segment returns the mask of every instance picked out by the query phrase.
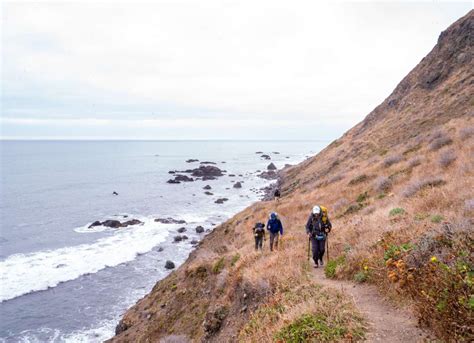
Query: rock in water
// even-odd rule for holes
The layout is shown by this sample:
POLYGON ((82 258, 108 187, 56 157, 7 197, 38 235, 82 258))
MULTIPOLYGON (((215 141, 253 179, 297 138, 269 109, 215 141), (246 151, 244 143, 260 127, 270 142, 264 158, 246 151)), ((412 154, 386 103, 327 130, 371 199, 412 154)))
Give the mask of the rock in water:
POLYGON ((241 182, 236 182, 233 186, 233 188, 242 188, 242 186, 241 182))
POLYGON ((275 163, 271 163, 267 166, 267 170, 277 170, 277 167, 273 164, 275 163))
POLYGON ((158 222, 164 224, 186 224, 186 221, 184 220, 177 220, 170 217, 166 218, 158 218, 153 221, 158 222))
POLYGON ((261 157, 267 160, 270 160, 272 158, 268 155, 264 154, 265 155, 261 155, 261 157))
POLYGON ((208 190, 212 189, 213 188, 209 185, 205 185, 207 186, 203 187, 203 189, 208 190))
POLYGON ((143 224, 140 220, 136 219, 131 219, 133 220, 129 220, 122 223, 121 226, 124 227, 135 225, 143 224))
POLYGON ((196 233, 202 233, 204 232, 204 228, 201 226, 197 226, 195 229, 196 233))
POLYGON ((211 165, 201 165, 200 167, 193 170, 191 174, 196 177, 216 177, 221 176, 223 175, 223 171, 219 168, 215 166, 211 165))
POLYGON ((169 260, 167 260, 165 264, 165 268, 169 270, 172 269, 176 268, 175 267, 175 266, 174 262, 173 262, 169 260))
POLYGON ((112 228, 118 228, 122 226, 120 222, 121 221, 115 220, 107 220, 101 223, 104 226, 112 228))
POLYGON ((91 225, 90 224, 88 228, 92 228, 93 227, 102 225, 103 224, 99 221, 97 221, 93 222, 91 225))
POLYGON ((215 203, 218 204, 222 204, 227 201, 229 200, 226 198, 220 198, 216 200, 215 203))
POLYGON ((182 233, 187 231, 188 230, 184 227, 182 227, 178 229, 177 232, 182 233))

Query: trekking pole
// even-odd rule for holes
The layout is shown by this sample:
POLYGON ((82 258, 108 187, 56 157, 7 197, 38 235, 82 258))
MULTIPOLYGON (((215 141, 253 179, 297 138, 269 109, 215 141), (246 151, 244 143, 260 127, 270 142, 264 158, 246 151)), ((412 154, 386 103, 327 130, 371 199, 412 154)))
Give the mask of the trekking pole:
POLYGON ((328 233, 326 239, 326 243, 327 259, 327 263, 329 263, 329 241, 328 239, 329 235, 328 233))
POLYGON ((311 240, 309 236, 308 239, 308 250, 307 248, 308 254, 308 262, 310 259, 310 242, 311 240))

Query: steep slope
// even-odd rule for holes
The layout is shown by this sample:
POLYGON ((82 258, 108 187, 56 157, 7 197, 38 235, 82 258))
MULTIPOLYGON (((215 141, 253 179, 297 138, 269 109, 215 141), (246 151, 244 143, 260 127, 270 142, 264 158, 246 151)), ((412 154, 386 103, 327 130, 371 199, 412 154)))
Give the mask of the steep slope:
POLYGON ((313 158, 285 171, 282 177, 282 200, 278 203, 260 202, 243 211, 208 235, 184 265, 156 285, 150 294, 141 300, 125 314, 112 341, 120 342, 193 341, 223 342, 240 341, 270 341, 284 334, 289 327, 294 330, 311 315, 326 326, 320 328, 318 339, 342 340, 363 338, 366 325, 351 300, 339 292, 320 287, 314 280, 307 259, 307 242, 303 229, 309 210, 313 204, 324 204, 329 208, 334 228, 330 238, 330 262, 325 269, 328 276, 373 283, 394 303, 414 309, 422 325, 430 328, 440 339, 469 341, 474 338, 473 268, 474 162, 474 95, 474 11, 470 11, 440 35, 437 45, 400 83, 389 97, 360 123, 313 158), (279 252, 259 254, 253 251, 252 224, 265 219, 270 211, 278 211, 287 230, 279 252))

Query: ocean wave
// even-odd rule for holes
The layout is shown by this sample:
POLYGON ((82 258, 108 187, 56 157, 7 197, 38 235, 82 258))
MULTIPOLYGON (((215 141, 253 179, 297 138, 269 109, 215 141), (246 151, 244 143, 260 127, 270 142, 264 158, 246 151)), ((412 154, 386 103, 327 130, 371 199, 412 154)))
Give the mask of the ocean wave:
POLYGON ((149 252, 154 247, 165 240, 168 235, 170 226, 157 223, 150 218, 144 219, 140 218, 144 223, 143 225, 116 230, 112 236, 99 239, 91 244, 85 244, 53 250, 48 250, 25 254, 18 254, 12 255, 0 262, 0 298, 1 302, 29 293, 48 289, 56 286, 62 282, 73 280, 85 274, 91 274, 107 267, 113 267, 125 262, 133 261, 137 255, 149 252))

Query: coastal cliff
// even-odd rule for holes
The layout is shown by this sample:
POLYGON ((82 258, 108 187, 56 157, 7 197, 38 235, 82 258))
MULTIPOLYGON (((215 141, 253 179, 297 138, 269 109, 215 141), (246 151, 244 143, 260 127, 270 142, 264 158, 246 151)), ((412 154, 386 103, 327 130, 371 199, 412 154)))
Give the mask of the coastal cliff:
POLYGON ((473 340, 473 267, 474 155, 474 10, 470 12, 441 33, 435 47, 398 85, 390 96, 361 122, 315 156, 280 173, 282 198, 279 202, 265 201, 254 204, 218 227, 205 238, 182 266, 157 283, 151 292, 125 313, 111 342, 199 342, 270 341, 278 338, 287 327, 309 314, 320 313, 327 326, 340 325, 342 334, 330 337, 335 340, 362 339, 368 328, 356 306, 343 293, 320 289, 310 270, 304 226, 311 207, 316 203, 328 207, 334 228, 329 239, 330 263, 326 265, 326 276, 336 279, 347 279, 376 285, 382 294, 400 306, 410 304, 421 325, 443 340, 473 340), (251 229, 256 221, 265 221, 271 211, 278 212, 286 229, 278 252, 255 253, 251 229))

